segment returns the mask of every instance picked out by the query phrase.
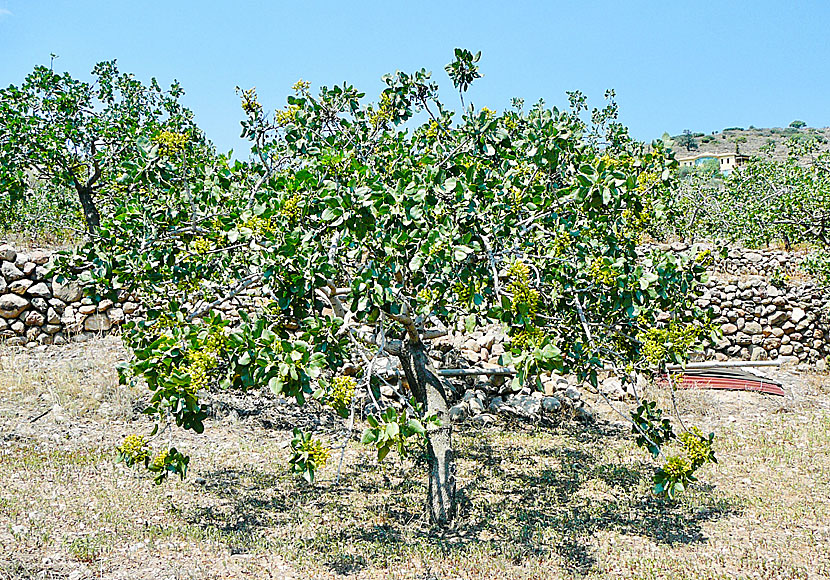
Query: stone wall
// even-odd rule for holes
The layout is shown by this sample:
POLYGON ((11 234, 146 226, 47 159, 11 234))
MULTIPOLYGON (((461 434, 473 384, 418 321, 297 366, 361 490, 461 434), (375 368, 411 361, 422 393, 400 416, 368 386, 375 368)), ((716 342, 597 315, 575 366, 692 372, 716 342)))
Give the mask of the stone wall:
POLYGON ((51 258, 51 252, 37 250, 28 252, 17 251, 8 244, 0 245, 0 341, 10 345, 34 346, 52 344, 63 344, 69 341, 84 341, 93 336, 108 332, 122 324, 126 316, 136 311, 139 305, 126 301, 115 303, 107 299, 96 305, 90 298, 84 298, 77 282, 58 283, 50 273, 49 263, 51 258))
POLYGON ((746 279, 713 276, 707 284, 707 289, 697 303, 701 307, 710 307, 717 316, 715 322, 721 325, 723 337, 718 343, 710 346, 706 352, 709 357, 724 360, 731 358, 758 360, 774 359, 780 356, 793 356, 804 362, 816 363, 830 354, 830 344, 826 340, 830 327, 827 314, 824 307, 827 303, 827 295, 811 283, 781 288, 758 276, 751 276, 746 279))
MULTIPOLYGON (((706 348, 707 358, 773 359, 782 356, 793 356, 804 362, 815 363, 830 355, 830 320, 824 307, 828 301, 827 293, 813 284, 796 275, 785 285, 781 285, 781 272, 795 273, 804 255, 774 250, 742 250, 734 247, 724 259, 718 256, 710 271, 711 278, 698 305, 704 308, 712 308, 723 331, 724 338, 706 348), (770 280, 774 275, 778 281, 776 286, 770 280)), ((97 304, 83 296, 77 283, 58 284, 51 276, 49 270, 50 253, 46 251, 17 251, 9 245, 0 245, 0 340, 13 345, 62 344, 70 340, 82 341, 94 335, 108 332, 119 327, 127 317, 137 311, 139 305, 128 301, 116 303, 106 300, 97 304)), ((502 352, 502 334, 492 331, 452 336, 454 350, 470 364, 495 363, 502 352)), ((698 252, 707 247, 678 243, 660 248, 679 252, 698 252)), ((235 303, 224 305, 230 316, 239 305, 235 303)))

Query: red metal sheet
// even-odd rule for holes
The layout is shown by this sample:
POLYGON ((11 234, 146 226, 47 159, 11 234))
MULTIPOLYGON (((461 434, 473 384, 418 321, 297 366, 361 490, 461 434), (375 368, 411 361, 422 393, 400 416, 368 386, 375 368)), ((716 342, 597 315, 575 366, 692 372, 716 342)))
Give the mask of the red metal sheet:
MULTIPOLYGON (((756 391, 781 396, 785 396, 785 392, 779 385, 765 381, 760 376, 757 380, 730 378, 724 378, 684 375, 681 375, 680 380, 673 380, 674 384, 679 388, 706 388, 736 390, 756 391)), ((667 386, 668 381, 664 376, 660 376, 660 382, 667 386)))

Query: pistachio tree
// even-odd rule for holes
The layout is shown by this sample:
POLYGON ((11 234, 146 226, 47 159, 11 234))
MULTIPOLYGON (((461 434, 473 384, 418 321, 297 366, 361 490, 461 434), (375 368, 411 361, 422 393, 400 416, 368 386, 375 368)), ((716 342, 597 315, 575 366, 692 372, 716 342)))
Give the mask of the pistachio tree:
MULTIPOLYGON (((135 357, 121 369, 124 380, 144 379, 152 394, 147 412, 161 428, 169 422, 201 433, 207 413, 200 399, 201 389, 265 387, 302 405, 314 399, 347 417, 368 408, 362 442, 375 447, 380 460, 393 450, 405 451, 407 438, 422 440, 428 457, 428 509, 432 522, 446 526, 456 514, 456 474, 448 410, 449 390, 429 358, 428 343, 452 326, 469 329, 488 321, 502 323, 511 341, 501 363, 516 370, 515 382, 541 389, 540 373, 571 373, 596 385, 598 371, 614 371, 624 378, 685 357, 702 329, 692 304, 704 271, 698 263, 655 251, 641 256, 637 249, 639 234, 654 212, 653 190, 665 186, 675 161, 659 147, 646 153, 615 120, 616 105, 596 110, 590 121, 584 120, 585 98, 574 92, 570 109, 546 108, 542 102, 526 109, 520 99, 501 113, 469 104, 457 112, 442 103, 428 71, 386 75, 384 89, 374 101, 346 83, 312 92, 308 82, 298 81, 285 106, 268 113, 253 89, 239 91, 245 116, 241 129, 252 145, 250 161, 242 163, 182 150, 147 149, 119 181, 127 193, 97 235, 73 257, 98 299, 110 291, 132 291, 148 308, 145 318, 127 325, 123 336, 135 357), (399 361, 408 390, 399 409, 379 401, 377 360, 390 355, 399 361), (241 301, 238 318, 228 317, 220 307, 228 301, 241 301)), ((290 465, 310 481, 329 457, 331 445, 296 428, 290 465)), ((171 448, 152 458, 142 438, 121 446, 121 457, 132 464, 142 462, 158 474, 183 473, 188 458, 171 448)), ((644 405, 634 414, 633 431, 656 458, 673 434, 655 407, 644 405)), ((674 493, 701 463, 675 458, 658 472, 657 491, 674 493)), ((460 50, 447 70, 462 96, 477 76, 477 55, 460 50)), ((696 434, 692 438, 710 451, 711 440, 696 434)))
POLYGON ((192 113, 179 103, 184 90, 176 83, 164 91, 154 78, 147 86, 130 74, 120 73, 115 61, 99 62, 92 70, 93 82, 76 79, 68 73, 58 73, 52 67, 37 66, 19 86, 13 85, 0 89, 0 189, 13 201, 24 197, 33 187, 56 193, 66 189, 76 192, 88 230, 93 233, 101 222, 100 202, 116 194, 111 187, 122 173, 129 171, 142 146, 148 147, 151 139, 165 148, 172 136, 177 135, 181 145, 188 141, 202 142, 204 138, 194 123, 192 113))

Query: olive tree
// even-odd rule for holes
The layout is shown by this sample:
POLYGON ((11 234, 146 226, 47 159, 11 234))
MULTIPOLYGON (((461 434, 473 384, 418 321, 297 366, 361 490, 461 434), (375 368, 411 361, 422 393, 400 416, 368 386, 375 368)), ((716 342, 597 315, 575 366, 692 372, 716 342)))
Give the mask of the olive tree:
MULTIPOLYGON (((693 303, 704 270, 698 263, 655 251, 641 256, 637 250, 638 235, 652 214, 654 190, 665 186, 675 162, 661 147, 646 153, 613 118, 616 105, 595 111, 591 123, 581 120, 584 100, 572 93, 573 110, 547 109, 542 102, 526 110, 520 100, 502 113, 470 104, 457 113, 443 104, 428 71, 384 76, 386 87, 374 103, 349 84, 321 88, 316 95, 300 80, 284 106, 269 114, 253 90, 241 90, 243 135, 252 141, 252 158, 245 164, 176 150, 163 164, 155 161, 160 152, 148 150, 121 180, 128 192, 98 234, 74 257, 99 299, 109 289, 133 291, 148 308, 145 319, 126 325, 125 340, 135 357, 121 369, 123 380, 144 379, 152 393, 147 411, 162 429, 169 422, 201 433, 206 415, 199 391, 216 386, 244 389, 265 387, 302 405, 314 399, 353 419, 361 396, 371 403, 362 442, 375 447, 380 460, 392 450, 405 451, 408 437, 424 441, 428 458, 428 509, 432 522, 444 526, 454 518, 456 480, 448 408, 449 391, 428 356, 428 342, 454 326, 470 329, 487 320, 502 323, 511 340, 501 362, 516 370, 515 383, 541 388, 541 372, 572 373, 596 385, 600 370, 615 372, 625 379, 671 360, 682 361, 702 330, 693 303), (379 357, 397 358, 409 389, 399 410, 380 401, 376 368, 379 357), (218 308, 229 300, 243 300, 236 322, 218 308)), ((711 440, 696 432, 687 435, 690 456, 669 458, 656 475, 656 492, 675 493, 694 478, 693 471, 711 458, 711 440)), ((127 464, 142 463, 162 477, 186 470, 188 458, 172 447, 153 457, 144 438, 130 438, 119 450, 127 464)), ((637 440, 657 457, 674 432, 652 403, 644 402, 632 416, 637 440)), ((290 465, 311 482, 329 456, 331 446, 296 428, 290 465)), ((461 95, 477 76, 477 55, 461 50, 447 70, 461 95)))
POLYGON ((35 180, 40 188, 50 190, 70 189, 77 193, 88 231, 93 232, 99 227, 101 219, 97 198, 115 195, 115 190, 102 193, 105 186, 112 186, 120 175, 129 170, 142 146, 149 147, 151 141, 163 148, 170 146, 172 136, 177 135, 181 145, 188 141, 201 142, 204 137, 193 122, 191 112, 182 106, 178 99, 184 94, 177 82, 164 91, 154 78, 147 86, 129 74, 119 72, 115 61, 97 63, 92 72, 94 82, 87 82, 74 78, 68 73, 59 74, 52 67, 37 66, 19 86, 12 85, 0 89, 0 188, 14 200, 22 198, 35 180))

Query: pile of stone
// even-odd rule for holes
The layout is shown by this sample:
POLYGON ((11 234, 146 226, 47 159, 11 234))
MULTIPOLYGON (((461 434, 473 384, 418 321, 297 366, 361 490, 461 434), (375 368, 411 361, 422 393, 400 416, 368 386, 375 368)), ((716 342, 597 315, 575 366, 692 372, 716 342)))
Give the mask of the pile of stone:
POLYGON ((107 332, 123 323, 126 317, 139 309, 135 302, 104 300, 95 305, 90 298, 85 298, 77 281, 60 283, 51 275, 50 268, 51 253, 43 251, 18 252, 8 244, 0 245, 0 341, 10 345, 34 346, 52 344, 64 344, 69 341, 84 341, 93 336, 107 332))

